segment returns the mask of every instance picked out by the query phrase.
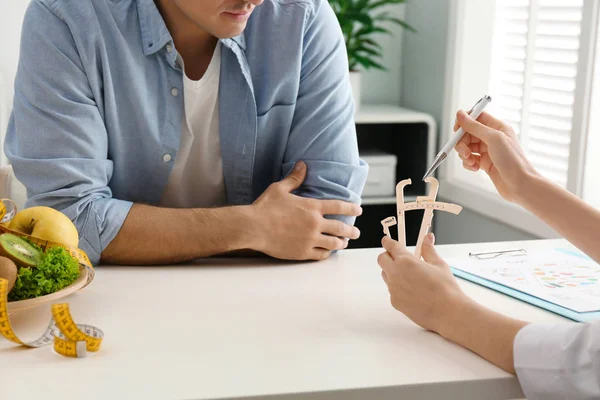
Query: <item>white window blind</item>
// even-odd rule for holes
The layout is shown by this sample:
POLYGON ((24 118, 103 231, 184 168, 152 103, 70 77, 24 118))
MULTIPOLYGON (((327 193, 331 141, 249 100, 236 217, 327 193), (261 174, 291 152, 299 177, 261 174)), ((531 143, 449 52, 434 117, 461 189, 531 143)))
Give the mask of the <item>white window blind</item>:
POLYGON ((568 183, 570 146, 573 120, 583 8, 583 0, 497 0, 492 47, 492 61, 489 85, 493 100, 489 110, 511 125, 520 137, 521 143, 528 157, 541 174, 566 188, 568 183))

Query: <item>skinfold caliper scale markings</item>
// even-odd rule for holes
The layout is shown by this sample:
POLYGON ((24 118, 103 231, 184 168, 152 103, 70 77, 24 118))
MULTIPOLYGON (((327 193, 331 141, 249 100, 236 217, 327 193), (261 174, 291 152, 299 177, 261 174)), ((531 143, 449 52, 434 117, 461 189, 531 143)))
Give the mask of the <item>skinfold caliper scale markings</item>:
POLYGON ((390 236, 389 229, 392 226, 397 225, 398 235, 398 241, 406 246, 405 217, 405 212, 413 210, 424 210, 424 213, 420 229, 414 254, 417 258, 421 258, 422 245, 423 241, 431 226, 434 210, 449 212, 457 215, 462 211, 462 207, 455 204, 436 201, 439 187, 439 183, 435 177, 429 177, 424 180, 430 184, 429 194, 426 196, 418 196, 415 202, 404 203, 404 187, 411 184, 411 179, 401 180, 396 186, 397 218, 389 217, 381 221, 385 235, 390 236))

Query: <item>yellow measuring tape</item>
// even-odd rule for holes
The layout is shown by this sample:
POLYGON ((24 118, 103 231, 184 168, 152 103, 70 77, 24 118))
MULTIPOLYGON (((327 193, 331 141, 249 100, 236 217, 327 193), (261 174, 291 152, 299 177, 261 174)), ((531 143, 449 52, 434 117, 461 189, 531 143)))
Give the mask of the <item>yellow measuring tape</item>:
MULTIPOLYGON (((67 303, 51 304, 52 317, 46 330, 38 339, 28 342, 21 341, 14 332, 9 320, 8 309, 8 280, 0 278, 0 334, 10 341, 23 346, 35 348, 42 347, 54 343, 54 349, 58 354, 68 357, 85 357, 88 352, 97 352, 100 348, 104 335, 100 329, 90 325, 76 324, 72 317, 67 303)), ((86 281, 82 288, 86 286, 93 280, 95 273, 88 256, 82 250, 69 247, 59 243, 43 240, 18 232, 8 229, 5 225, 0 225, 0 234, 11 233, 20 236, 24 236, 41 247, 44 252, 48 248, 58 246, 65 248, 71 255, 77 259, 80 265, 86 269, 88 273, 86 281)), ((3 198, 0 202, 0 219, 3 224, 11 220, 16 212, 16 206, 13 202, 12 210, 8 210, 3 198)))

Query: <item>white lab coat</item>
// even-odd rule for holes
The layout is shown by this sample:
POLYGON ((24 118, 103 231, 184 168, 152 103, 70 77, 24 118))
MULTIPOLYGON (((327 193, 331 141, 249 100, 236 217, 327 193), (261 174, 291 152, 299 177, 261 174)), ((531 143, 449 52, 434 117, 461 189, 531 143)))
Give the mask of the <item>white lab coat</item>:
POLYGON ((524 393, 528 400, 542 399, 547 400, 600 400, 600 321, 584 323, 531 323, 520 330, 515 339, 514 348, 514 361, 516 373, 524 393))

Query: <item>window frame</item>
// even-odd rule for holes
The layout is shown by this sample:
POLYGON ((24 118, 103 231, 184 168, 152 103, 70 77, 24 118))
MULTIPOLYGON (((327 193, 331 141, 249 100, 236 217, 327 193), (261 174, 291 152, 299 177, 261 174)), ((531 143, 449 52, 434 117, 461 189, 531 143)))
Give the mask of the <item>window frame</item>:
MULTIPOLYGON (((593 72, 595 57, 599 6, 595 0, 584 0, 581 27, 578 68, 575 93, 575 100, 570 149, 567 189, 581 198, 583 190, 587 135, 590 111, 593 72)), ((439 169, 438 178, 440 182, 439 196, 461 205, 491 219, 496 220, 540 238, 559 238, 557 233, 534 215, 521 207, 506 201, 495 191, 483 189, 478 185, 466 182, 452 171, 460 162, 456 154, 451 154, 439 169)), ((465 27, 471 21, 465 21, 469 2, 473 8, 475 0, 456 0, 451 2, 449 14, 450 21, 447 39, 446 70, 442 119, 440 126, 440 147, 444 145, 452 131, 457 109, 469 109, 471 105, 459 103, 459 87, 461 80, 461 60, 467 49, 468 42, 465 37, 465 27)), ((482 178, 478 177, 471 180, 482 182, 482 178)), ((485 174, 481 172, 472 175, 485 174)))
MULTIPOLYGON (((600 154, 600 116, 598 113, 594 114, 591 110, 600 110, 600 29, 596 28, 596 42, 594 68, 591 89, 592 92, 591 97, 587 130, 590 133, 587 138, 586 147, 587 155, 594 154, 600 154)), ((600 171, 600 157, 585 157, 584 164, 584 172, 582 193, 582 198, 591 205, 600 209, 600 188, 597 182, 597 174, 593 171, 600 171)))

